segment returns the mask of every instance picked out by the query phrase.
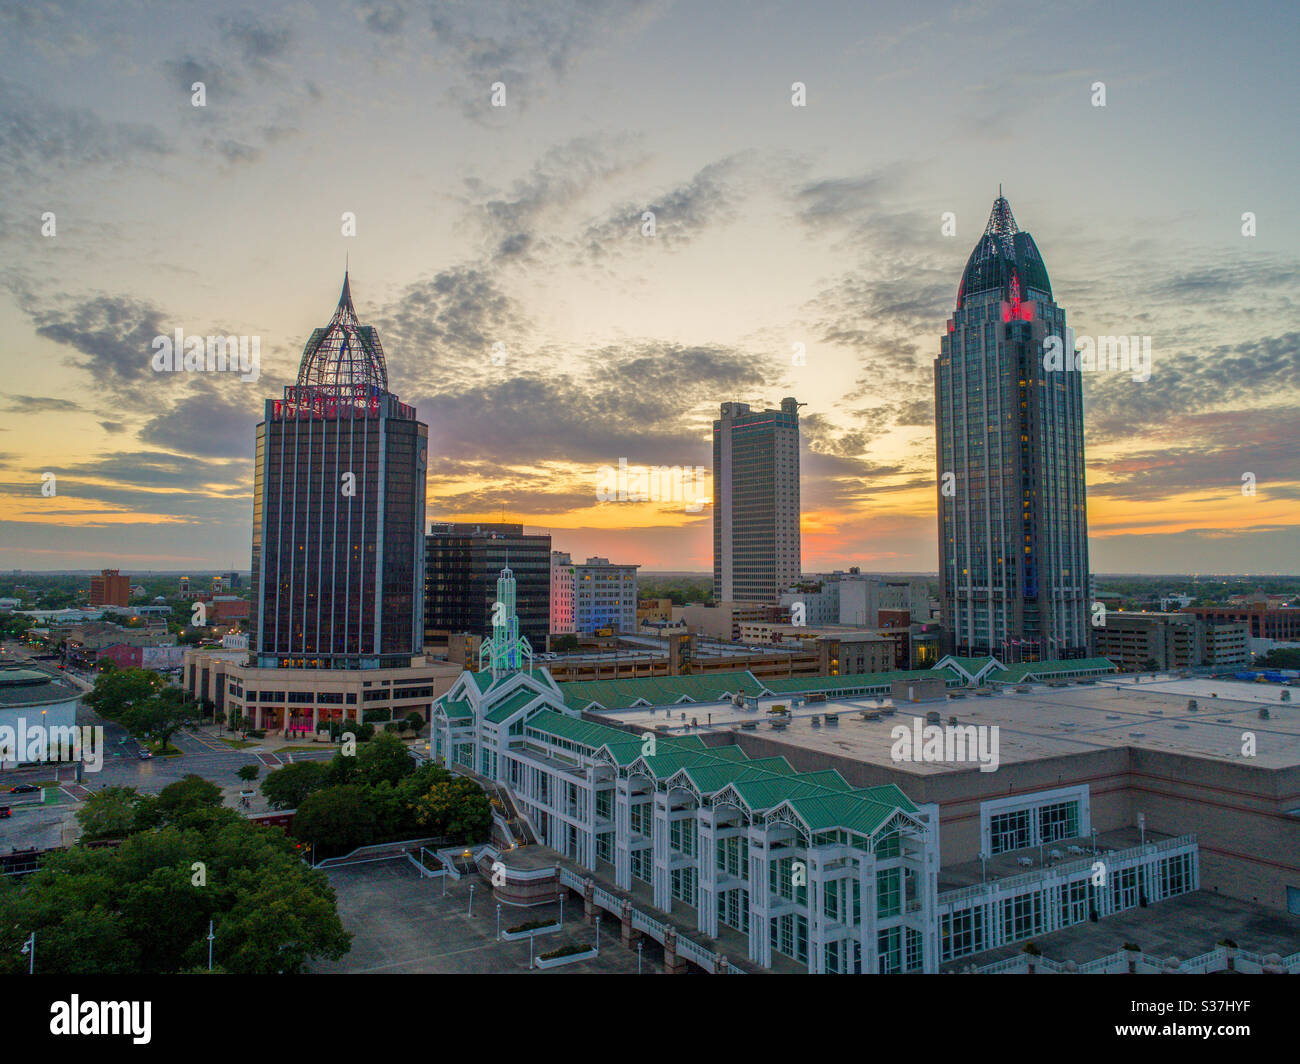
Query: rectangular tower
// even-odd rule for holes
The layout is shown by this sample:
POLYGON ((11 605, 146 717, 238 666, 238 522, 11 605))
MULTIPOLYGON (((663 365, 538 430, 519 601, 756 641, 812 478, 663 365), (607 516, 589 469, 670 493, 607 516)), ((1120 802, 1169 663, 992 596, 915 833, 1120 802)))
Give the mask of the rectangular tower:
POLYGON ((799 581, 801 564, 798 402, 793 398, 784 398, 780 410, 751 411, 748 404, 733 402, 721 404, 721 418, 714 422, 713 452, 714 550, 714 600, 777 603, 781 592, 799 581))

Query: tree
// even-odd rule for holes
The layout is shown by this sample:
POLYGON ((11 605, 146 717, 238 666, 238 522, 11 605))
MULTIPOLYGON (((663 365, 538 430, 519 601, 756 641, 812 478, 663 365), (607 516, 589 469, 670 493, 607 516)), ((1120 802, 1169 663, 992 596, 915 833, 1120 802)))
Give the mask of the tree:
POLYGON ((243 781, 250 782, 256 779, 259 774, 259 767, 253 764, 249 764, 240 767, 237 772, 237 776, 243 781))
POLYGON ((152 671, 138 668, 125 668, 101 672, 96 678, 92 691, 85 696, 85 701, 94 708, 99 715, 109 720, 118 721, 123 713, 163 690, 164 682, 160 675, 152 671))
POLYGON ((301 761, 287 765, 272 772, 261 782, 260 790, 273 809, 297 809, 308 795, 326 785, 329 768, 328 764, 312 761, 301 761))
POLYGON ((358 771, 363 781, 372 786, 384 780, 394 785, 416 769, 405 744, 392 734, 385 731, 360 750, 356 757, 358 771))
POLYGON ((117 720, 135 736, 154 740, 161 748, 166 749, 173 734, 185 724, 194 721, 196 714, 195 704, 187 702, 183 691, 176 688, 167 688, 122 711, 117 720))
POLYGON ((161 790, 157 798, 161 812, 166 819, 175 821, 179 815, 187 811, 219 808, 222 804, 222 791, 217 785, 195 774, 188 774, 180 780, 168 785, 161 790))
MULTIPOLYGON (((48 856, 40 869, 19 885, 0 881, 0 974, 26 971, 26 959, 18 952, 27 935, 35 930, 38 940, 37 971, 60 974, 173 973, 206 966, 208 921, 215 925, 214 956, 226 971, 238 974, 298 973, 312 957, 339 958, 347 952, 351 937, 343 928, 335 907, 335 896, 323 873, 306 868, 284 834, 257 826, 231 810, 188 799, 163 809, 160 797, 137 796, 161 818, 152 830, 137 829, 116 849, 77 846, 48 856), (195 861, 203 866, 202 878, 196 882, 195 861)), ((196 799, 197 789, 190 786, 175 792, 196 799)))
POLYGON ((299 806, 294 818, 293 832, 296 837, 315 844, 319 851, 342 853, 375 840, 376 817, 374 809, 368 800, 367 788, 355 783, 324 787, 308 795, 299 806))
POLYGON ((75 814, 82 829, 82 838, 87 841, 122 838, 139 829, 141 805, 147 800, 132 787, 114 786, 90 793, 75 814))
POLYGON ((433 835, 450 837, 460 842, 477 842, 487 837, 491 827, 491 807, 487 796, 475 782, 463 777, 456 777, 436 783, 416 803, 417 822, 433 835))

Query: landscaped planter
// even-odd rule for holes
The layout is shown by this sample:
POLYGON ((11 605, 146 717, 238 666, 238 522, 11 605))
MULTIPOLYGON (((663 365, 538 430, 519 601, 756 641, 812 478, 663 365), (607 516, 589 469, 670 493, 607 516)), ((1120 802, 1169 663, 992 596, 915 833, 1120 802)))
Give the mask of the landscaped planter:
POLYGON ((515 932, 502 931, 502 939, 509 941, 523 940, 533 937, 553 933, 562 928, 558 921, 544 926, 515 932))
POLYGON ((595 957, 599 954, 593 947, 582 951, 550 959, 537 958, 534 963, 535 967, 542 969, 554 968, 562 965, 595 957))

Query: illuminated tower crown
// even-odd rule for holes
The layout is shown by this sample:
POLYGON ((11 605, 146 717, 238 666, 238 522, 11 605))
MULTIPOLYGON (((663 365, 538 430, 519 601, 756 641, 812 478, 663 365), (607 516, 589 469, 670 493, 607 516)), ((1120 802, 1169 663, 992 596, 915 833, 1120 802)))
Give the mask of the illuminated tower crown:
POLYGON ((529 672, 532 672, 533 652, 529 641, 519 634, 519 624, 516 612, 516 581, 512 571, 507 565, 500 573, 497 583, 497 591, 492 613, 492 637, 481 645, 479 652, 480 671, 485 667, 485 660, 489 663, 494 681, 503 676, 519 671, 526 658, 529 672))

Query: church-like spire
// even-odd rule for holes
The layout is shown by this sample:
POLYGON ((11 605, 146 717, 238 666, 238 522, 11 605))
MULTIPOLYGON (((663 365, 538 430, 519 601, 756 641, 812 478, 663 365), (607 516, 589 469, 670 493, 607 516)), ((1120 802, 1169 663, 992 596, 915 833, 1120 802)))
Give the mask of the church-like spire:
POLYGON ((348 270, 345 265, 345 276, 339 302, 333 320, 338 321, 347 321, 351 323, 358 323, 351 295, 348 270))

